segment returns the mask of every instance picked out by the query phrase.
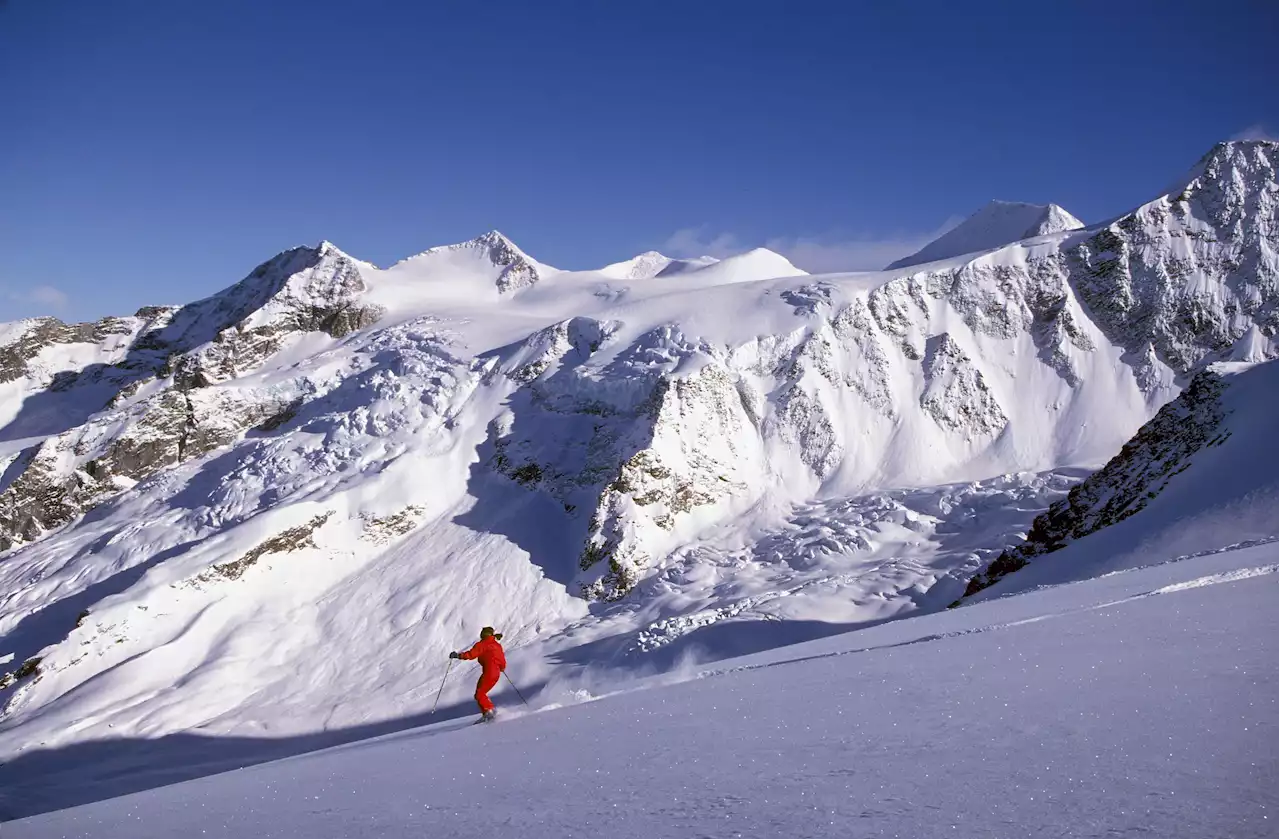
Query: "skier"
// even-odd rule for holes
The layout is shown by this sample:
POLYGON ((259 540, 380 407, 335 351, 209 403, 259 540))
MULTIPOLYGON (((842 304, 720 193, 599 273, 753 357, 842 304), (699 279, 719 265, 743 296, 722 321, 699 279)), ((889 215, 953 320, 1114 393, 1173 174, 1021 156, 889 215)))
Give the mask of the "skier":
POLYGON ((496 709, 487 694, 497 683, 506 666, 504 650, 499 642, 503 636, 491 627, 483 627, 480 633, 480 640, 470 649, 464 652, 451 652, 449 657, 453 659, 470 660, 477 660, 483 669, 476 685, 475 699, 481 711, 481 722, 492 721, 496 715, 496 709))

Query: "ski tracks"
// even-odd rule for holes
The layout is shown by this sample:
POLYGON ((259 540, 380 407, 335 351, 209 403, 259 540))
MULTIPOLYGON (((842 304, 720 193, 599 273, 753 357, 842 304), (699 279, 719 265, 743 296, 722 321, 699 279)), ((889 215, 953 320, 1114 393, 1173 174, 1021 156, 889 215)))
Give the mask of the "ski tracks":
POLYGON ((1242 568, 1203 576, 1124 597, 1086 606, 1053 612, 1017 620, 949 632, 932 633, 908 640, 756 664, 700 671, 695 675, 695 679, 718 677, 735 673, 760 670, 780 666, 890 649, 1007 629, 1051 619, 1101 610, 1156 596, 1213 585, 1234 582, 1275 573, 1280 569, 1280 564, 1273 562, 1265 565, 1242 568))

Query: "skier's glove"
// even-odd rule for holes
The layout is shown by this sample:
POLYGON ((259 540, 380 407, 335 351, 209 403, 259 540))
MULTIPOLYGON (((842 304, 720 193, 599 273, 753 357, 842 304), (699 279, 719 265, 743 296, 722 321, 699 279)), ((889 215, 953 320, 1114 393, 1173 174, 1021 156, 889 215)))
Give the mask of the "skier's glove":
POLYGON ((460 659, 460 654, 455 651, 449 653, 449 659, 460 659))

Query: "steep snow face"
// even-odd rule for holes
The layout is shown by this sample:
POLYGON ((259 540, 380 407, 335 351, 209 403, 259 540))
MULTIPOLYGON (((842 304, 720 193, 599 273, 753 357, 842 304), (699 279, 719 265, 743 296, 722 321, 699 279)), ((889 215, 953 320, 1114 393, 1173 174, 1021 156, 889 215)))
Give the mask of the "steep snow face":
MULTIPOLYGON (((382 270, 327 245, 285 252, 224 293, 186 307, 151 311, 64 360, 64 330, 94 338, 94 328, 60 327, 30 342, 31 324, 6 328, 24 392, 17 416, 54 402, 40 375, 105 386, 103 401, 6 449, 0 486, 0 658, 8 657, 0 753, 114 732, 148 735, 203 725, 210 732, 303 731, 420 711, 443 655, 488 623, 506 631, 513 660, 581 662, 603 650, 638 666, 736 634, 746 622, 849 625, 942 606, 1089 468, 1104 462, 1204 365, 1225 358, 1275 358, 1274 144, 1237 144, 1216 149, 1181 189, 1102 228, 1053 234, 909 273, 809 276, 764 249, 694 269, 624 281, 606 272, 563 272, 534 261, 499 234, 425 252, 382 270)), ((786 639, 786 631, 741 636, 786 639)))
MULTIPOLYGON (((1218 548, 1220 541, 1274 541, 1280 533, 1276 510, 1280 495, 1275 469, 1277 457, 1277 363, 1214 365, 1197 375, 1179 397, 1168 404, 1130 440, 1114 458, 1035 520, 1023 543, 1004 551, 988 568, 971 579, 965 596, 972 595, 1030 564, 1046 563, 1054 579, 1082 578, 1125 567, 1134 562, 1148 563, 1165 559, 1159 552, 1170 543, 1186 551, 1194 538, 1204 541, 1196 549, 1218 548), (1083 539, 1078 551, 1056 553, 1083 539), (1100 570, 1100 558, 1107 558, 1110 564, 1100 570)), ((1046 574, 1026 572, 999 589, 1004 592, 1037 584, 1046 574)))
POLYGON ((933 262, 967 254, 994 249, 1014 242, 1060 232, 1083 228, 1084 224, 1056 204, 1040 205, 995 200, 972 215, 959 225, 927 245, 916 253, 898 260, 885 268, 890 270, 933 262))

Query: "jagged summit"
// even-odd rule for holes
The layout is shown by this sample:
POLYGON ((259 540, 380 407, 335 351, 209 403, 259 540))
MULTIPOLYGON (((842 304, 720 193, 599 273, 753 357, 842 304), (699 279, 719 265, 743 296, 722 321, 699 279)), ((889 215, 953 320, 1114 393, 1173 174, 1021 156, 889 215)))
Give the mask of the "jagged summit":
POLYGON ((418 259, 427 255, 466 250, 474 250, 489 254, 509 254, 529 258, 509 237, 495 229, 479 235, 471 239, 451 244, 433 246, 401 260, 395 264, 400 264, 418 259))
POLYGON ((488 249, 502 253, 513 253, 522 256, 527 256, 509 237, 495 229, 479 235, 474 239, 461 244, 461 246, 474 246, 488 249))
POLYGON ((1058 232, 1082 228, 1084 224, 1056 204, 1042 205, 994 200, 959 225, 913 254, 887 266, 886 270, 912 266, 991 249, 1017 241, 1058 232))
POLYGON ((1168 192, 1167 199, 1174 205, 1190 202, 1199 203, 1213 224, 1234 227, 1245 223, 1255 236, 1259 235, 1273 243, 1276 237, 1276 160, 1280 145, 1273 141, 1249 140, 1219 142, 1198 161, 1191 171, 1168 192))

